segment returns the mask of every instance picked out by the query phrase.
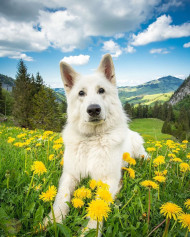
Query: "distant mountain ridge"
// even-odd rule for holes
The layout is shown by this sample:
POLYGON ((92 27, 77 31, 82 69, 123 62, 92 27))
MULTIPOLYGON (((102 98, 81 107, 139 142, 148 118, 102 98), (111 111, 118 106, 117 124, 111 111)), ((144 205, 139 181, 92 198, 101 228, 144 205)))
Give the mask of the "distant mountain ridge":
POLYGON ((190 76, 188 77, 187 77, 181 85, 174 93, 170 99, 169 102, 172 105, 174 105, 183 100, 186 96, 190 95, 190 76))
MULTIPOLYGON (((169 100, 173 93, 173 92, 177 90, 183 82, 183 80, 172 76, 168 76, 153 80, 140 85, 134 86, 130 86, 120 87, 118 88, 119 94, 120 99, 123 104, 127 102, 135 104, 141 103, 142 104, 153 104, 157 101, 164 102, 169 100)), ((10 77, 0 74, 0 80, 3 84, 3 88, 8 90, 11 91, 13 86, 14 86, 14 79, 10 77)), ((65 96, 65 93, 64 88, 54 88, 53 90, 55 91, 58 96, 57 97, 58 99, 62 99, 62 101, 65 96)))

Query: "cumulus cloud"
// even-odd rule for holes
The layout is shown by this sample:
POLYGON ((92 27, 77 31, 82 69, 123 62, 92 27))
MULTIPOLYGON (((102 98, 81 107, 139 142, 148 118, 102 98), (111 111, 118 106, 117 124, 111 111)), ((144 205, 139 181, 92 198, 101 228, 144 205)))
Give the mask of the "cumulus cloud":
POLYGON ((65 57, 60 61, 63 61, 69 64, 76 65, 83 65, 88 63, 90 58, 90 56, 88 55, 83 55, 81 54, 77 56, 73 56, 65 57))
POLYGON ((132 42, 131 44, 135 46, 145 45, 150 43, 153 42, 166 40, 170 38, 177 38, 190 36, 190 23, 185 23, 181 25, 171 25, 172 21, 172 19, 170 16, 162 15, 154 22, 148 26, 148 28, 142 32, 136 35, 134 33, 132 37, 132 42))
POLYGON ((189 48, 190 46, 190 42, 186 43, 182 46, 185 48, 189 48))
POLYGON ((114 37, 116 40, 119 39, 124 38, 125 34, 123 33, 119 33, 114 36, 114 37))
POLYGON ((132 53, 136 52, 136 50, 133 46, 129 45, 124 49, 126 53, 132 53))
POLYGON ((102 46, 103 51, 110 53, 112 57, 119 57, 122 53, 122 51, 119 45, 112 40, 108 40, 110 41, 105 41, 103 44, 103 48, 102 46))
POLYGON ((167 54, 170 52, 165 48, 157 48, 155 49, 151 49, 150 52, 152 54, 167 54))

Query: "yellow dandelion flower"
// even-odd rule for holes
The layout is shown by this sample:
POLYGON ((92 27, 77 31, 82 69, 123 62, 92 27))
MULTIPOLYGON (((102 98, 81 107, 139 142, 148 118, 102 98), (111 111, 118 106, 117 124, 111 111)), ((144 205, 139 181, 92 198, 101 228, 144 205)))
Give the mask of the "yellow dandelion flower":
POLYGON ((41 143, 38 143, 34 146, 38 147, 41 146, 41 143))
POLYGON ((97 198, 103 199, 105 202, 109 203, 113 203, 113 199, 111 194, 108 190, 100 188, 98 188, 96 192, 97 198))
POLYGON ((156 171, 154 172, 156 176, 163 176, 167 175, 167 170, 163 170, 165 171, 156 171))
POLYGON ((103 183, 100 179, 97 183, 97 187, 101 187, 101 188, 109 190, 109 185, 105 183, 103 183))
POLYGON ((90 179, 89 185, 92 190, 94 190, 95 189, 97 185, 97 181, 93 179, 91 181, 90 179))
POLYGON ((53 134, 53 131, 45 131, 43 134, 43 136, 48 136, 53 134))
POLYGON ((75 189, 74 196, 75 197, 82 199, 87 198, 91 198, 92 194, 90 189, 86 188, 84 186, 80 188, 76 190, 75 189))
POLYGON ((61 136, 60 138, 54 141, 54 144, 63 144, 63 138, 61 136))
POLYGON ((180 165, 180 170, 181 172, 185 172, 190 171, 190 167, 189 164, 184 162, 185 163, 180 163, 179 167, 180 165))
POLYGON ((154 147, 148 147, 147 150, 147 152, 152 152, 156 151, 156 148, 154 147))
POLYGON ((186 149, 187 148, 187 144, 182 144, 181 147, 182 149, 186 149))
POLYGON ((186 208, 190 209, 190 199, 187 199, 185 203, 184 204, 186 208))
POLYGON ((25 149, 27 150, 25 151, 31 151, 31 148, 29 147, 25 149))
POLYGON ((122 169, 128 171, 130 178, 134 179, 135 177, 135 173, 134 169, 130 168, 122 167, 122 169))
POLYGON ((165 216, 167 217, 165 218, 170 218, 170 220, 173 216, 174 220, 177 220, 178 214, 179 216, 182 212, 182 208, 175 204, 170 202, 166 202, 168 203, 163 204, 160 209, 161 209, 160 212, 162 214, 165 216))
POLYGON ((9 137, 7 142, 10 143, 12 143, 15 139, 16 138, 9 137))
POLYGON ((140 184, 145 187, 156 189, 160 188, 159 187, 158 184, 157 184, 154 182, 150 180, 146 180, 140 183, 140 184))
POLYGON ((182 223, 182 227, 185 228, 187 227, 189 232, 190 230, 190 214, 182 213, 184 214, 181 214, 178 218, 180 223, 182 223))
POLYGON ((136 165, 136 163, 135 159, 131 158, 129 152, 128 154, 127 152, 123 154, 123 160, 132 165, 136 165))
POLYGON ((173 158, 177 157, 176 156, 175 154, 170 153, 169 152, 168 157, 173 158))
POLYGON ((80 208, 85 205, 84 204, 84 203, 82 199, 78 198, 73 198, 71 202, 72 202, 73 206, 76 208, 80 208))
POLYGON ((167 179, 163 176, 154 176, 156 177, 152 178, 160 183, 167 181, 165 180, 167 179))
POLYGON ((55 144, 54 146, 53 144, 53 149, 58 150, 61 148, 62 148, 62 144, 55 144))
POLYGON ((108 203, 107 204, 104 200, 100 199, 95 199, 97 200, 92 200, 88 207, 87 208, 87 213, 88 211, 87 216, 88 216, 92 219, 97 221, 100 222, 104 219, 107 220, 108 214, 111 210, 108 203))
POLYGON ((56 195, 57 191, 56 187, 53 185, 51 186, 49 186, 48 190, 46 192, 42 192, 42 194, 38 197, 41 199, 45 202, 48 202, 53 200, 56 195))
POLYGON ((188 142, 188 140, 183 140, 182 142, 183 144, 187 144, 188 142))
POLYGON ((44 164, 42 163, 44 162, 38 161, 34 161, 34 162, 31 168, 31 171, 34 171, 34 174, 38 174, 39 176, 46 172, 47 172, 47 170, 44 164))
POLYGON ((26 136, 28 134, 25 133, 23 134, 21 134, 17 135, 17 138, 22 138, 26 136))
POLYGON ((49 157, 49 159, 50 161, 54 159, 54 154, 50 154, 49 157))
POLYGON ((186 157, 189 159, 190 159, 190 153, 188 153, 186 157))
POLYGON ((175 158, 170 161, 176 162, 180 162, 178 163, 184 162, 179 158, 175 158))
POLYGON ((60 165, 63 166, 64 162, 64 158, 62 158, 61 162, 60 160, 60 165))
POLYGON ((165 157, 163 156, 159 156, 153 160, 153 164, 158 165, 164 164, 165 162, 165 157))
POLYGON ((35 190, 38 191, 40 190, 42 185, 40 184, 35 186, 35 190))

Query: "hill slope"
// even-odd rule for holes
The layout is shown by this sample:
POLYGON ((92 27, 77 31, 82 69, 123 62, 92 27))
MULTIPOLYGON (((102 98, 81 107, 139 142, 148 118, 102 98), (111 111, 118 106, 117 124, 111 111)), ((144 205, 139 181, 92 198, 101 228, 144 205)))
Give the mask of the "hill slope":
POLYGON ((190 75, 189 78, 188 76, 186 80, 184 80, 184 81, 181 85, 174 93, 169 102, 171 105, 175 105, 176 104, 182 100, 187 96, 190 95, 190 75))

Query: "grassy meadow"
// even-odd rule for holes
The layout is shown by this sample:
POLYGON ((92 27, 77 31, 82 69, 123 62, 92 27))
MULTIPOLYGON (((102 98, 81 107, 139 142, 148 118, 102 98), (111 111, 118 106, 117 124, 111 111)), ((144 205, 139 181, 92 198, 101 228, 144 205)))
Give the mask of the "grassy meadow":
MULTIPOLYGON (((190 228, 190 219, 188 215, 186 221, 180 222, 180 214, 185 213, 190 214, 190 153, 189 144, 184 140, 182 144, 172 141, 169 135, 161 134, 162 121, 155 119, 141 119, 132 121, 130 128, 142 134, 146 142, 145 146, 150 155, 148 161, 142 158, 132 162, 129 161, 129 169, 123 169, 122 188, 111 205, 111 210, 106 221, 104 223, 102 235, 108 237, 123 237, 130 236, 135 237, 142 236, 152 236, 157 237, 162 235, 175 237, 188 236, 188 226, 190 228), (179 207, 180 211, 178 212, 173 208, 165 209, 164 213, 160 212, 162 205, 168 202, 175 204, 179 207), (155 185, 147 184, 148 180, 153 181, 155 185), (146 181, 146 184, 141 182, 146 181)), ((63 156, 64 144, 59 134, 48 131, 23 129, 4 125, 0 125, 0 236, 65 236, 69 237, 80 236, 88 221, 86 218, 86 210, 91 199, 87 197, 84 201, 84 205, 80 208, 76 208, 69 202, 70 211, 63 223, 49 226, 44 230, 43 225, 43 218, 50 212, 52 201, 44 202, 40 197, 41 194, 46 192, 51 185, 58 187, 58 183, 64 163, 63 156), (36 161, 41 161, 44 165, 40 172, 35 172, 34 165, 36 161)), ((91 189, 89 184, 90 178, 81 181, 79 187, 85 186, 86 188, 91 189)), ((84 235, 89 237, 96 236, 96 231, 90 231, 84 235)))

